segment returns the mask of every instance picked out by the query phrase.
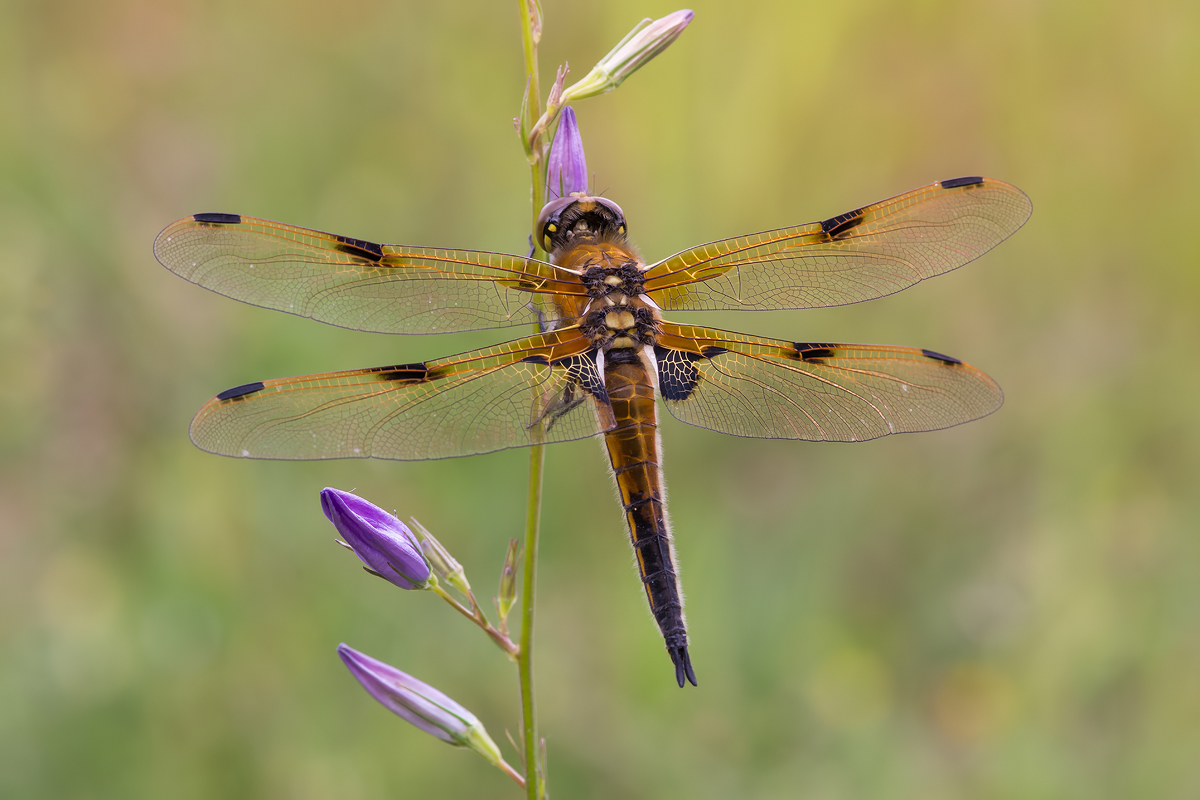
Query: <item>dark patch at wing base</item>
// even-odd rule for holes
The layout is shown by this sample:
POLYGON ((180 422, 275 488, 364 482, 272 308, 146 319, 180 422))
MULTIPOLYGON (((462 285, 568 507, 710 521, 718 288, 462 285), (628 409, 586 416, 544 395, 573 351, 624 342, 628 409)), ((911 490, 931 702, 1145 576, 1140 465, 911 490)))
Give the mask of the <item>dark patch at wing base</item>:
POLYGON ((575 384, 585 391, 589 395, 605 403, 609 402, 607 391, 602 377, 599 373, 596 363, 596 351, 592 350, 586 353, 562 358, 549 362, 552 366, 566 369, 575 384))
POLYGON ((382 246, 373 242, 337 235, 336 238, 339 243, 338 250, 349 254, 367 258, 374 262, 382 261, 383 255, 382 246))
POLYGON ((595 399, 601 418, 600 423, 603 429, 608 430, 615 425, 605 384, 597 368, 595 349, 587 352, 551 360, 546 356, 538 354, 521 359, 521 363, 531 363, 553 367, 557 371, 566 373, 568 380, 563 383, 557 396, 550 400, 534 424, 544 422, 546 433, 550 432, 558 421, 583 404, 589 396, 595 399))
POLYGON ((222 401, 239 399, 260 391, 264 388, 264 382, 252 382, 228 389, 218 394, 217 399, 222 401))
POLYGON ((935 360, 947 365, 963 365, 962 361, 956 358, 944 355, 928 349, 922 349, 921 351, 924 356, 933 360, 935 360))
MULTIPOLYGON (((696 353, 659 347, 655 347, 655 353, 658 369, 659 391, 664 400, 680 401, 688 398, 698 383, 698 371, 694 362, 710 356, 696 353)), ((723 348, 714 348, 726 352, 723 348)))
POLYGON ((204 223, 235 224, 241 224, 241 215, 224 213, 199 213, 193 215, 193 220, 197 222, 204 223))
POLYGON ((966 186, 978 185, 984 183, 984 178, 976 176, 964 177, 941 181, 940 184, 943 189, 956 188, 966 186))

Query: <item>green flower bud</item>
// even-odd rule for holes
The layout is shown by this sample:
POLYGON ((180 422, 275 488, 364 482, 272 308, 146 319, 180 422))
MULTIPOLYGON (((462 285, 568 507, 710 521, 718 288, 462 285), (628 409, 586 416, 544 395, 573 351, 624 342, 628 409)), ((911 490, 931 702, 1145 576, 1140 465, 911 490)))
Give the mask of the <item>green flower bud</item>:
POLYGON ((439 579, 445 581, 466 595, 470 593, 470 586, 462 566, 435 537, 414 518, 411 521, 420 540, 421 550, 433 571, 439 579))
POLYGON ((692 10, 680 10, 657 20, 644 19, 598 63, 587 76, 564 91, 561 102, 564 104, 610 91, 618 86, 630 75, 664 50, 680 35, 694 17, 692 10))
POLYGON ((498 594, 495 600, 498 614, 502 623, 506 620, 517 598, 517 579, 516 575, 518 563, 521 556, 519 542, 511 538, 502 570, 498 594))

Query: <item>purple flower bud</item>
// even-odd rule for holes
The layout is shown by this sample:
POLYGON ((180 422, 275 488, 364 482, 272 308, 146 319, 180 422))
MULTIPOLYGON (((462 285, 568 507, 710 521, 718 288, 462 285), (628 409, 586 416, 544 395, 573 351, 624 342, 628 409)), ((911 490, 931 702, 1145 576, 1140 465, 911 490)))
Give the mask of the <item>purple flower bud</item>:
POLYGON ((326 487, 321 493, 322 510, 350 547, 371 572, 404 589, 426 589, 430 584, 431 568, 422 554, 419 542, 407 527, 394 516, 354 494, 326 487))
POLYGON ((497 747, 477 718, 459 704, 436 689, 392 666, 357 651, 343 643, 338 646, 339 655, 352 674, 360 683, 380 704, 418 728, 454 746, 467 747, 481 754, 490 762, 496 765, 502 764, 503 760, 497 747))
POLYGON ((574 110, 569 105, 562 109, 559 125, 548 158, 546 196, 547 201, 579 192, 588 193, 588 173, 584 149, 574 110))

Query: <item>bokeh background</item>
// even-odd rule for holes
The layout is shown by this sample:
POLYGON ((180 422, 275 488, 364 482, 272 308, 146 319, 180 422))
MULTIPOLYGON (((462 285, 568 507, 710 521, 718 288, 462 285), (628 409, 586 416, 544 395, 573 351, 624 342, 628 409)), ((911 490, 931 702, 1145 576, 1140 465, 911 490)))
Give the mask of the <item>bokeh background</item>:
MULTIPOLYGON (((697 0, 692 28, 664 55, 613 93, 577 107, 597 186, 623 205, 640 248, 653 259, 705 240, 827 217, 938 179, 981 173, 1020 185, 1034 201, 1034 217, 1011 241, 959 272, 867 305, 813 312, 691 315, 688 320, 795 340, 907 343, 961 356, 989 371, 1006 390, 1007 405, 989 419, 948 431, 847 446, 740 440, 664 421, 666 467, 700 687, 679 691, 639 586, 601 448, 593 440, 556 446, 548 452, 536 673, 555 798, 1195 798, 1200 793, 1200 453, 1196 421, 1200 383, 1200 203, 1200 6, 1190 1, 727 3, 697 0)), ((522 252, 528 232, 528 172, 511 125, 524 89, 516 3, 300 0, 56 2, 0 3, 0 795, 7 798, 507 798, 519 792, 480 759, 424 736, 374 705, 334 656, 341 640, 429 680, 476 712, 499 741, 518 721, 514 671, 491 644, 430 595, 407 595, 364 575, 319 513, 318 489, 333 484, 420 519, 457 552, 483 596, 490 596, 508 538, 522 532, 528 455, 519 451, 438 463, 244 463, 199 453, 185 436, 192 413, 217 390, 267 377, 421 360, 501 341, 506 334, 398 338, 349 332, 238 304, 183 282, 157 265, 149 248, 161 227, 192 211, 240 212, 380 241, 522 252)), ((543 86, 564 59, 577 79, 640 18, 675 10, 659 0, 545 4, 543 86)))

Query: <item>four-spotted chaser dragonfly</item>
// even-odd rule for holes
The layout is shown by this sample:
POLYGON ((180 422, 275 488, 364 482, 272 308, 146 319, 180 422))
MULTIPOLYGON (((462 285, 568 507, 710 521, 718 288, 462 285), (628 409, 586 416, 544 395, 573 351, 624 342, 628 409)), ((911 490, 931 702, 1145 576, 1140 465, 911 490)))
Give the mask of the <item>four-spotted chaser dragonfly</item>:
POLYGON ((487 252, 387 245, 231 214, 199 213, 168 226, 155 241, 155 255, 165 267, 192 282, 238 300, 361 331, 414 334, 539 325, 540 333, 472 352, 423 362, 248 383, 222 392, 202 407, 191 424, 191 439, 203 450, 228 456, 275 459, 377 458, 411 460, 447 458, 603 435, 647 596, 680 683, 694 682, 665 501, 655 400, 687 424, 742 437, 856 442, 895 433, 935 430, 983 417, 1002 405, 1002 391, 988 375, 956 358, 909 347, 792 342, 668 322, 663 311, 803 309, 841 305, 882 297, 956 268, 985 253, 1018 229, 1031 214, 1029 198, 1009 184, 977 176, 943 181, 823 221, 711 242, 646 265, 629 242, 624 214, 606 198, 573 195, 553 200, 540 214, 534 233, 550 260, 487 252))

